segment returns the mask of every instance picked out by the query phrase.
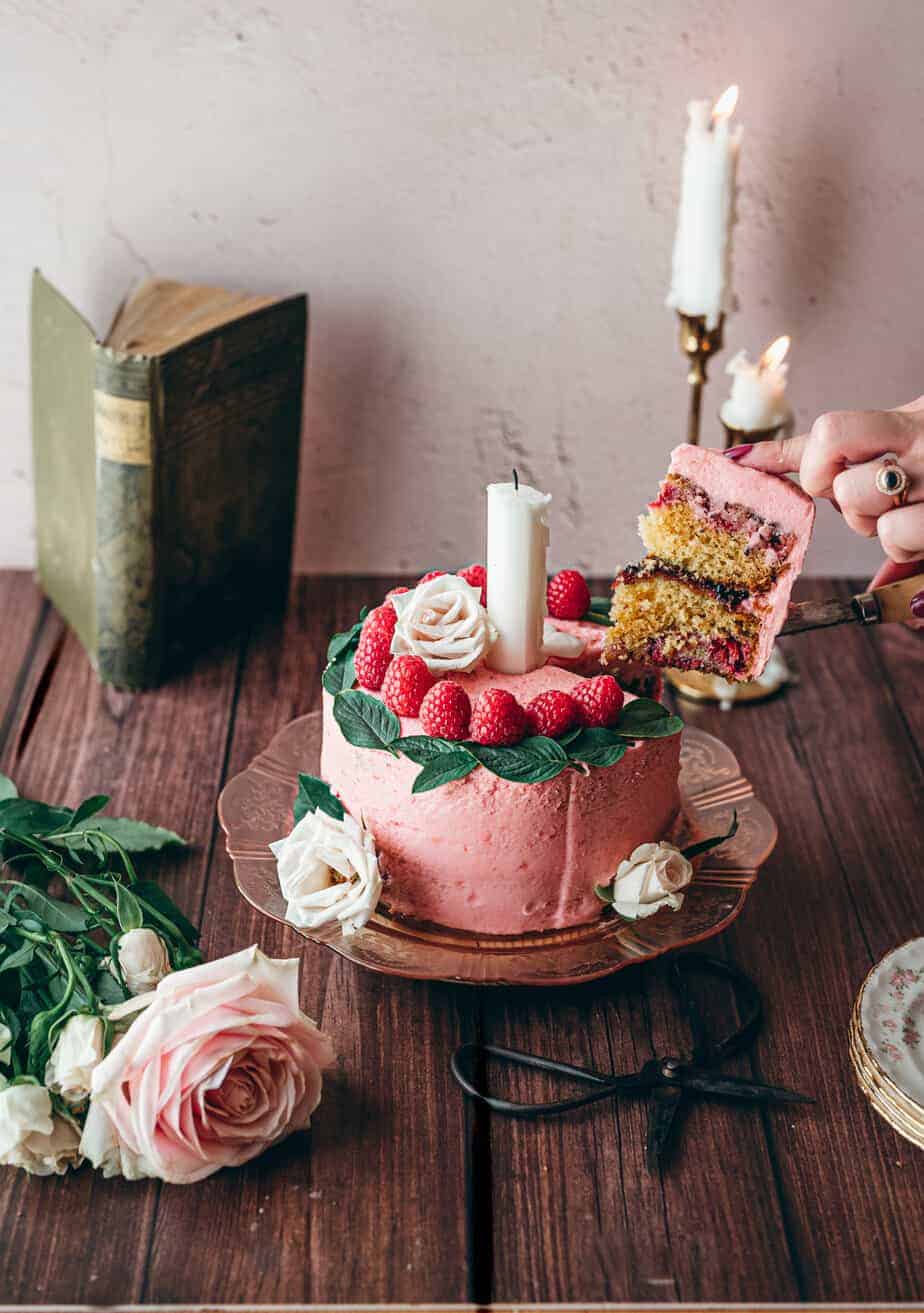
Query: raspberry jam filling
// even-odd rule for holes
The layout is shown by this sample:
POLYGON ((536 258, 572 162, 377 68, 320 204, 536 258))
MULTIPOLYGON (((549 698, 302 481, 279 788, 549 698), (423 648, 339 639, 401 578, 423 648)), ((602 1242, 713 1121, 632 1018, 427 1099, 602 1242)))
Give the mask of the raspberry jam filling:
POLYGON ((646 578, 659 577, 679 581, 701 594, 712 597, 730 609, 735 610, 742 608, 752 595, 748 589, 711 580, 694 574, 681 568, 654 558, 648 558, 642 562, 625 567, 615 580, 614 584, 633 583, 646 578))
POLYGON ((703 640, 691 635, 688 646, 682 650, 673 650, 667 653, 663 639, 650 639, 646 645, 646 656, 653 664, 682 670, 707 669, 728 679, 734 679, 746 673, 750 666, 752 650, 750 645, 733 638, 719 637, 703 640))
POLYGON ((696 516, 707 521, 710 527, 719 532, 747 537, 746 551, 771 551, 782 561, 788 556, 795 542, 795 535, 785 532, 779 524, 765 520, 748 507, 734 503, 714 504, 705 490, 683 476, 673 475, 662 483, 658 497, 649 504, 649 509, 654 510, 673 505, 687 503, 696 516))

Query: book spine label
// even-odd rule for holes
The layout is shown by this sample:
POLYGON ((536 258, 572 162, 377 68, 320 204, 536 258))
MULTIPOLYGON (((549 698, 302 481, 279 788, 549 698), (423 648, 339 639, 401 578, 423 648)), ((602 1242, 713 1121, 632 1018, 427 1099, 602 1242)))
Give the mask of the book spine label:
POLYGON ((103 682, 130 689, 146 688, 158 680, 161 656, 157 617, 155 514, 151 389, 153 362, 146 357, 127 357, 98 347, 96 355, 94 402, 96 454, 96 550, 93 563, 96 599, 98 673, 103 682))

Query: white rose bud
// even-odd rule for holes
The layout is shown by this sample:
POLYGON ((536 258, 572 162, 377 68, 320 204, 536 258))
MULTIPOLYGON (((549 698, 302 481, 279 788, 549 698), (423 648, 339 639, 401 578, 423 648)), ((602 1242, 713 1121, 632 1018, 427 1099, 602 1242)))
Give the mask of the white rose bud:
POLYGON ((148 928, 139 928, 126 931, 118 940, 118 962, 125 985, 132 994, 141 994, 154 989, 171 971, 169 958, 165 944, 156 932, 148 928))
POLYGON ((627 859, 620 863, 612 885, 612 905, 616 913, 628 919, 637 919, 650 916, 664 906, 679 910, 685 898, 680 891, 689 884, 693 873, 692 864, 676 846, 664 842, 656 844, 644 844, 637 847, 627 859))
POLYGON ((45 1068, 45 1083, 49 1090, 60 1095, 65 1102, 76 1108, 82 1107, 89 1095, 93 1070, 103 1057, 104 1041, 104 1027, 100 1017, 76 1013, 70 1017, 58 1033, 53 1050, 45 1068))
POLYGON ((6 1065, 10 1064, 12 1055, 12 1032, 7 1024, 0 1022, 0 1064, 6 1065))
POLYGON ((80 1134, 75 1123, 68 1118, 54 1114, 50 1094, 46 1088, 32 1084, 8 1085, 0 1091, 0 1165, 17 1166, 36 1176, 63 1175, 70 1166, 77 1166, 82 1159, 79 1148, 80 1134))
POLYGON ((406 593, 392 595, 391 602, 398 616, 391 647, 393 654, 410 653, 421 657, 431 672, 438 675, 448 672, 469 672, 482 662, 486 653, 497 639, 497 631, 480 601, 481 591, 458 576, 445 574, 436 576, 406 593))

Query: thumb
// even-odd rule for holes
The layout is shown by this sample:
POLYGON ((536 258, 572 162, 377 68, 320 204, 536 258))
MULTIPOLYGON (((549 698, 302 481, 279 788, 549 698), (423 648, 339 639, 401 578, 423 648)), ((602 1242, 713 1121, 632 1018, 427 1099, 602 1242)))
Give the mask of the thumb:
POLYGON ((798 472, 809 437, 808 433, 780 440, 761 441, 752 445, 747 444, 729 449, 724 455, 740 465, 779 475, 798 472))

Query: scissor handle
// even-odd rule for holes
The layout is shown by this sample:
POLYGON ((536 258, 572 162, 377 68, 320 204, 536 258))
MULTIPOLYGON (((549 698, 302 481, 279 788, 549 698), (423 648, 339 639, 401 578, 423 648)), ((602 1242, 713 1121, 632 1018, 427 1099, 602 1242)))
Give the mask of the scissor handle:
POLYGON ((726 960, 697 952, 689 952, 673 957, 670 968, 670 982, 685 1014, 693 1037, 693 1059, 696 1063, 711 1065, 743 1050, 751 1044, 762 1022, 763 1006, 760 994, 754 982, 739 968, 726 960), (738 1028, 715 1042, 710 1038, 701 1014, 684 981, 684 976, 697 971, 726 979, 733 985, 741 1019, 738 1028))
POLYGON ((649 1089, 651 1082, 647 1075, 615 1077, 548 1058, 488 1044, 467 1043, 459 1047, 452 1056, 451 1067, 453 1075, 466 1094, 496 1112, 512 1116, 524 1117, 560 1113, 581 1107, 622 1092, 649 1089), (536 1103, 506 1100, 490 1095, 476 1084, 469 1068, 469 1059, 486 1056, 509 1064, 551 1073, 555 1075, 594 1085, 595 1089, 587 1094, 545 1103, 536 1103))

